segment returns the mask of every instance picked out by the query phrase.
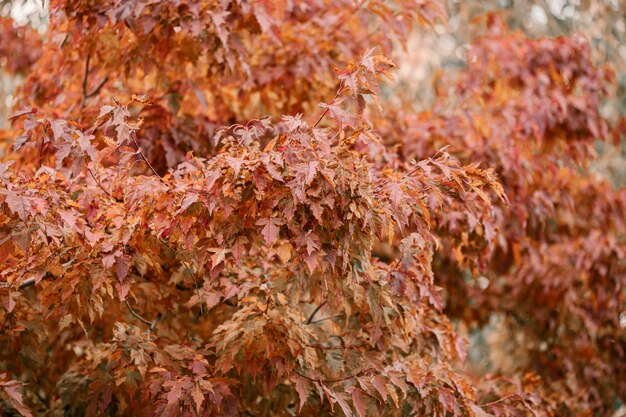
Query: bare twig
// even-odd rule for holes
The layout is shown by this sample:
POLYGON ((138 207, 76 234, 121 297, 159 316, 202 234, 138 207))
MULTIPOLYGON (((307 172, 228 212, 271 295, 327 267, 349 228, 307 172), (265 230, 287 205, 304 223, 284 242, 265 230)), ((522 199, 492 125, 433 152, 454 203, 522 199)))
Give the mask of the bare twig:
POLYGON ((356 378, 365 374, 366 373, 374 370, 374 368, 369 368, 365 370, 357 373, 357 374, 337 379, 328 380, 311 378, 301 373, 294 369, 293 372, 300 376, 301 377, 312 382, 327 383, 325 384, 340 382, 356 378))
POLYGON ((316 324, 329 320, 333 320, 337 318, 339 318, 343 316, 343 314, 337 314, 339 315, 331 316, 327 317, 312 321, 309 323, 307 324, 312 324, 310 325, 316 324))
POLYGON ((84 103, 87 97, 87 89, 89 73, 90 60, 91 55, 89 53, 86 58, 85 65, 84 73, 83 77, 82 86, 83 99, 80 107, 84 106, 84 103))
POLYGON ((87 98, 93 97, 94 96, 99 93, 99 92, 109 79, 109 76, 106 76, 91 92, 86 95, 87 98))
POLYGON ((42 136, 41 141, 41 142, 39 150, 39 166, 41 169, 41 167, 43 163, 43 157, 44 143, 44 139, 42 136))
POLYGON ((401 262, 402 258, 401 257, 397 259, 397 260, 394 264, 389 270, 387 274, 385 279, 389 279, 390 276, 393 270, 396 270, 401 262))
POLYGON ((358 346, 354 346, 350 345, 346 346, 326 346, 319 344, 304 344, 307 346, 315 349, 324 350, 345 350, 358 349, 358 346))
POLYGON ((91 54, 88 54, 86 58, 83 78, 82 85, 82 93, 81 108, 83 108, 87 99, 94 96, 99 92, 106 83, 110 77, 106 76, 91 92, 88 92, 88 84, 89 74, 90 68, 91 54))
MULTIPOLYGON (((180 262, 191 275, 194 283, 194 287, 198 298, 200 310, 200 315, 204 315, 203 303, 202 301, 200 292, 196 278, 196 275, 194 271, 186 261, 180 259, 180 262)), ((178 256, 177 251, 172 248, 168 243, 163 240, 161 241, 166 244, 169 249, 174 253, 177 258, 178 256)))
POLYGON ((509 394, 497 400, 481 405, 481 407, 489 407, 507 400, 511 398, 518 397, 516 398, 521 399, 520 395, 518 394, 509 394))
POLYGON ((156 317, 150 326, 150 330, 153 330, 156 326, 162 317, 162 314, 160 313, 158 313, 156 317))
POLYGON ((310 324, 317 313, 326 303, 326 301, 324 301, 313 311, 306 322, 306 324, 310 324))
MULTIPOLYGON (((129 301, 124 301, 124 302, 128 309, 130 313, 138 319, 152 328, 152 324, 157 321, 150 321, 146 319, 140 315, 132 308, 128 302, 129 301)), ((156 316, 159 317, 159 315, 156 316)))

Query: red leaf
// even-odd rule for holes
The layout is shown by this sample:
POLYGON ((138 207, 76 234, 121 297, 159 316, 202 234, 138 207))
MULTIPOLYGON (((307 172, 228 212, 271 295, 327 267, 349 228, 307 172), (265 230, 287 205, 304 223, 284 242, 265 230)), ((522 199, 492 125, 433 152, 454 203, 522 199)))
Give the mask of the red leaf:
MULTIPOLYGON (((28 407, 24 404, 22 394, 16 389, 24 384, 20 382, 13 380, 5 380, 6 374, 2 373, 4 374, 0 374, 0 391, 5 393, 9 400, 11 406, 17 410, 22 416, 27 417, 32 417, 32 413, 28 407)), ((3 410, 6 412, 7 410, 3 410)))
POLYGON ((300 401, 299 406, 299 411, 301 411, 303 406, 306 402, 311 391, 311 386, 309 382, 303 378, 299 377, 294 377, 295 388, 299 396, 300 401))
POLYGON ((261 219, 257 221, 257 225, 265 225, 262 231, 262 235, 265 241, 266 245, 271 246, 277 238, 280 230, 279 226, 282 224, 282 220, 275 218, 270 218, 266 219, 261 219))
POLYGON ((61 218, 67 225, 71 230, 75 230, 76 228, 76 222, 78 217, 78 213, 66 210, 58 210, 59 214, 61 218))
POLYGON ((196 383, 192 389, 191 395, 196 407, 196 412, 199 416, 204 400, 204 394, 202 391, 201 387, 196 383))
POLYGON ((344 393, 340 393, 330 390, 330 393, 333 399, 335 399, 340 406, 342 410, 346 417, 352 417, 352 411, 345 399, 343 397, 344 393))
POLYGON ((27 203, 23 197, 19 196, 10 189, 7 193, 5 202, 6 202, 10 210, 15 214, 17 214, 20 219, 25 220, 26 218, 27 203))
POLYGON ((355 408, 359 417, 365 417, 366 415, 366 410, 364 400, 364 392, 359 388, 354 388, 352 391, 352 400, 355 408))
POLYGON ((27 108, 13 112, 6 118, 10 121, 21 116, 29 114, 35 114, 37 113, 37 109, 32 107, 31 108, 27 108))
POLYGON ((120 282, 124 281, 128 273, 130 266, 130 261, 127 256, 123 256, 116 259, 116 273, 118 278, 120 282))
POLYGON ((182 385, 180 381, 175 381, 167 395, 167 401, 168 405, 173 405, 177 403, 180 398, 182 394, 183 389, 182 385))
POLYGON ((180 208, 176 213, 177 215, 182 213, 186 210, 193 204, 198 201, 199 194, 195 193, 187 193, 187 194, 183 200, 180 208))

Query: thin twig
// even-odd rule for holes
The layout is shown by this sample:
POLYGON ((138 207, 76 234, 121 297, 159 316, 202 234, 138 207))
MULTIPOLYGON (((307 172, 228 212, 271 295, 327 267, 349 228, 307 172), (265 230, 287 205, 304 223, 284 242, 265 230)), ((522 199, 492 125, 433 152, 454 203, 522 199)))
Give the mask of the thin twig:
POLYGON ((156 326, 162 317, 162 314, 159 312, 154 320, 150 326, 150 330, 153 330, 156 326))
POLYGON ((298 375, 303 378, 312 382, 327 383, 325 384, 340 382, 356 378, 366 373, 374 370, 374 368, 369 368, 365 370, 357 373, 358 374, 348 376, 343 378, 335 379, 331 380, 317 379, 309 377, 301 373, 294 369, 293 371, 298 375))
POLYGON ((388 272, 385 279, 389 279, 390 276, 392 271, 397 269, 402 259, 401 256, 388 271, 388 272))
POLYGON ((130 136, 134 143, 137 148, 137 150, 141 156, 144 161, 148 166, 153 173, 155 175, 156 175, 163 184, 168 184, 163 179, 157 172, 150 163, 145 155, 142 150, 133 134, 130 135, 130 136))
MULTIPOLYGON (((318 125, 329 111, 329 107, 326 107, 324 111, 322 113, 318 118, 316 122, 314 123, 313 128, 317 127, 318 125)), ((340 86, 340 87, 336 93, 335 97, 331 101, 331 103, 337 99, 343 90, 345 86, 343 82, 342 82, 340 86)))
POLYGON ((268 293, 266 300, 266 304, 265 309, 263 313, 266 315, 267 315, 267 311, 268 312, 271 299, 271 297, 268 293))
POLYGON ((115 197, 107 190, 103 187, 87 164, 85 164, 86 168, 94 180, 101 190, 105 192, 108 196, 118 202, 120 202, 120 200, 115 197))
MULTIPOLYGON (((204 315, 203 303, 196 278, 195 272, 191 268, 187 262, 181 259, 180 262, 191 275, 194 282, 195 291, 198 298, 200 310, 200 315, 204 315)), ((162 240, 175 255, 177 258, 178 256, 177 251, 175 250, 164 241, 162 240)))
POLYGON ((82 93, 81 108, 83 108, 87 99, 97 94, 107 82, 110 76, 106 76, 91 92, 88 92, 88 82, 90 67, 91 54, 88 54, 86 58, 83 78, 82 85, 82 93))
POLYGON ((311 324, 312 321, 316 314, 326 303, 326 301, 324 301, 313 311, 306 322, 306 324, 311 324))
POLYGON ((86 99, 87 97, 87 87, 89 74, 90 58, 90 54, 88 54, 86 58, 85 64, 84 75, 83 74, 82 89, 83 99, 81 105, 81 107, 83 107, 86 99))
POLYGON ((98 84, 99 85, 95 88, 89 93, 85 96, 88 98, 92 97, 99 93, 99 92, 109 79, 109 76, 107 76, 98 84))
POLYGON ((39 152, 39 167, 40 169, 43 163, 43 155, 44 143, 44 139, 42 136, 39 152))
POLYGON ((152 328, 153 322, 146 319, 140 315, 134 310, 133 309, 128 302, 129 301, 124 301, 124 302, 131 314, 141 321, 146 324, 152 328))
POLYGON ((99 122, 97 123, 99 124, 95 124, 85 133, 89 134, 92 134, 96 130, 106 123, 107 121, 107 120, 104 116, 102 117, 101 117, 99 122))
POLYGON ((331 316, 316 320, 312 321, 309 323, 307 324, 315 324, 328 320, 330 320, 341 317, 344 315, 342 314, 338 314, 340 315, 331 316))
POLYGON ((519 394, 509 394, 497 400, 481 405, 481 407, 488 407, 497 404, 506 400, 510 398, 516 397, 520 398, 519 394))
POLYGON ((326 346, 319 344, 305 344, 305 346, 321 350, 343 350, 358 349, 358 346, 354 346, 350 345, 346 346, 326 346))

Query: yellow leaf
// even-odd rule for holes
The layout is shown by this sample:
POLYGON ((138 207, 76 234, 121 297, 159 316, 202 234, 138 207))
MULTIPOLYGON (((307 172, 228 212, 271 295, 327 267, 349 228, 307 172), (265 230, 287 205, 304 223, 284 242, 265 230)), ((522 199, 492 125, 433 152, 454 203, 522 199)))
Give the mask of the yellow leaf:
POLYGON ((290 243, 286 243, 277 248, 276 252, 283 263, 286 263, 291 259, 292 255, 293 247, 290 243))
POLYGON ((66 314, 59 322, 59 329, 61 329, 61 330, 69 326, 73 321, 73 317, 69 314, 66 314))
POLYGON ((288 304, 288 300, 286 296, 282 293, 277 293, 276 298, 277 296, 278 302, 282 305, 286 305, 288 304))

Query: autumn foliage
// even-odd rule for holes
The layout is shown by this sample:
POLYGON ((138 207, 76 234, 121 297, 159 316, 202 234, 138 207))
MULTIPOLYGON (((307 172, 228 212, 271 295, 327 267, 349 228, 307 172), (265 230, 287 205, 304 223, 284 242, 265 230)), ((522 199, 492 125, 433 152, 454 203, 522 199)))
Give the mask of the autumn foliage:
POLYGON ((8 415, 261 416, 610 416, 626 397, 626 333, 620 319, 626 309, 626 193, 588 172, 596 142, 612 138, 599 109, 614 79, 611 70, 591 63, 590 46, 582 36, 532 40, 507 29, 495 15, 487 16, 468 53, 467 66, 458 77, 435 80, 437 98, 428 112, 413 112, 402 92, 392 101, 385 86, 393 83, 394 61, 412 31, 446 23, 445 7, 438 1, 175 1, 51 0, 49 31, 41 37, 2 20, 0 50, 9 56, 4 71, 25 76, 0 147, 0 401, 8 415), (499 358, 486 368, 474 365, 468 339, 495 323, 500 327, 499 358), (30 48, 15 47, 27 38, 30 48))

